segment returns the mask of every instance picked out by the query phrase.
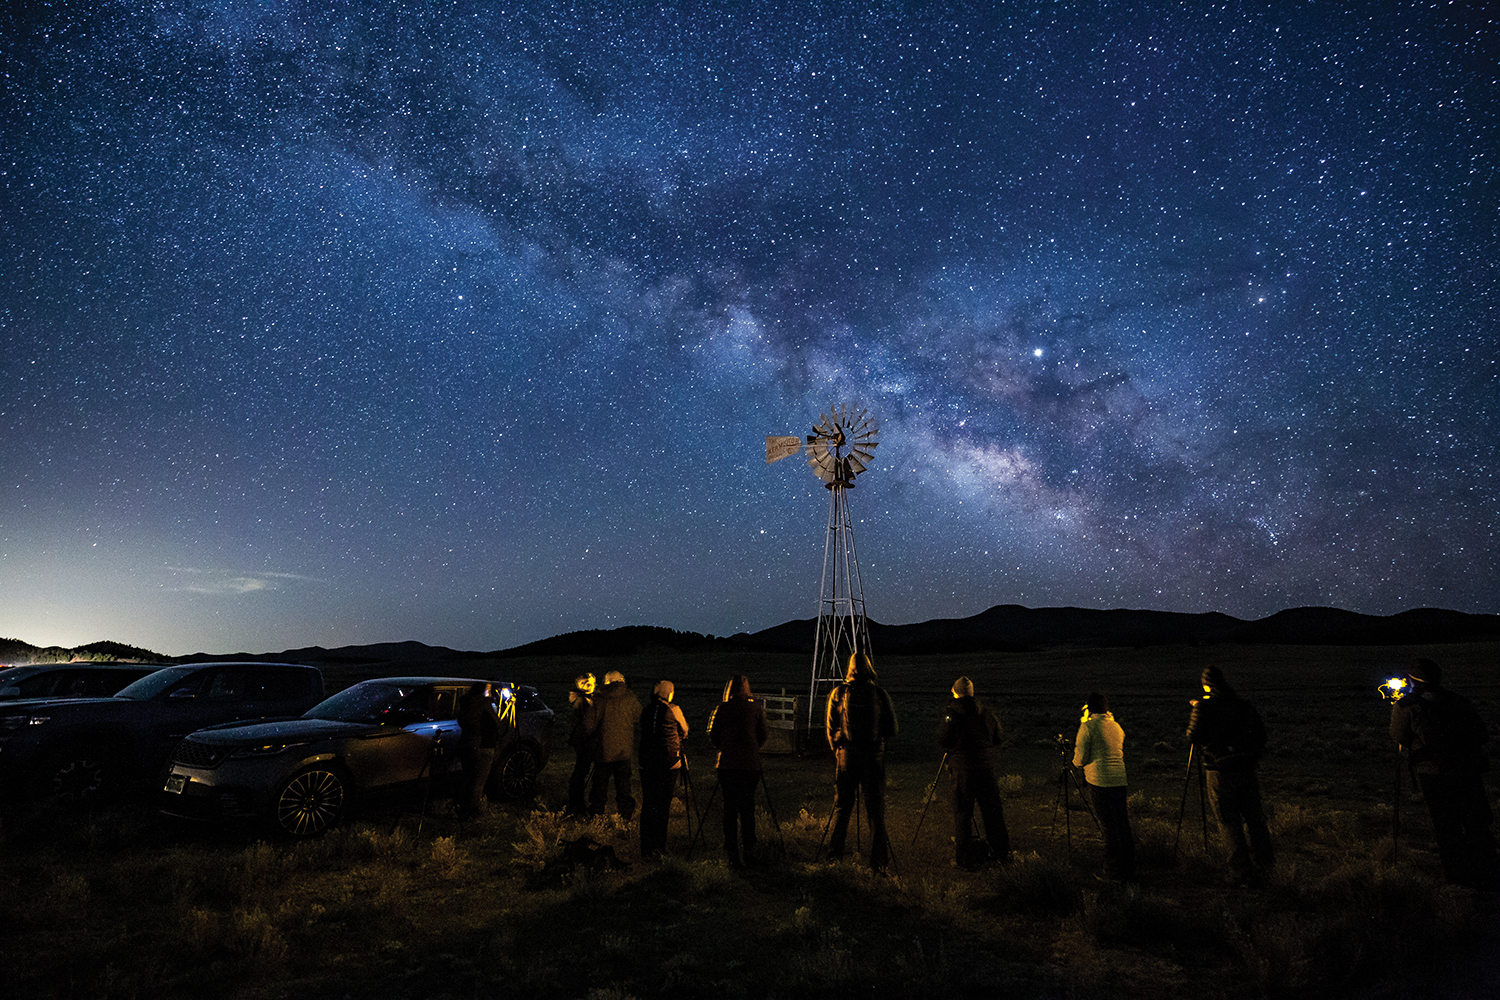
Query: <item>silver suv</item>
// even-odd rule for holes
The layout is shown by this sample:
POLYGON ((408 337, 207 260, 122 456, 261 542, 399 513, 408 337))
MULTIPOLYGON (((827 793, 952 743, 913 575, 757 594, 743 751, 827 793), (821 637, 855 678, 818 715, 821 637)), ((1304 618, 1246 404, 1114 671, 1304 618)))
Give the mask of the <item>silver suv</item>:
POLYGON ((475 683, 490 683, 498 692, 493 703, 505 729, 488 788, 491 798, 531 796, 546 758, 546 735, 554 716, 533 687, 465 678, 399 677, 364 681, 322 701, 297 719, 260 724, 211 727, 190 734, 174 751, 161 796, 164 814, 197 819, 261 819, 283 834, 300 837, 317 835, 342 820, 357 796, 407 787, 438 786, 451 791, 463 772, 458 753, 457 700, 475 683))

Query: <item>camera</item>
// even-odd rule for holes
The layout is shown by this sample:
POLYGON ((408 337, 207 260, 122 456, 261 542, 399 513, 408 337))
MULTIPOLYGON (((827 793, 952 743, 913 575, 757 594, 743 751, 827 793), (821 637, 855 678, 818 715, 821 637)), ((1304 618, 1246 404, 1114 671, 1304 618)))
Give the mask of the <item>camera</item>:
POLYGON ((1071 742, 1067 736, 1059 732, 1054 738, 1054 747, 1060 758, 1070 765, 1073 758, 1073 748, 1071 742))

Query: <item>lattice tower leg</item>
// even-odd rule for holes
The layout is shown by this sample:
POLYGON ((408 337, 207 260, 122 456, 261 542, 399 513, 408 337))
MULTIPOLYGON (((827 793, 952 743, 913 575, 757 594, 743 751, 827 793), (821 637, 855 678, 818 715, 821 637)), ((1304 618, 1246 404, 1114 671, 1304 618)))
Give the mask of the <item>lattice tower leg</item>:
POLYGON ((871 654, 860 575, 845 486, 835 483, 828 487, 831 495, 809 697, 808 730, 810 740, 817 740, 823 729, 827 694, 844 679, 849 658, 854 653, 871 654))

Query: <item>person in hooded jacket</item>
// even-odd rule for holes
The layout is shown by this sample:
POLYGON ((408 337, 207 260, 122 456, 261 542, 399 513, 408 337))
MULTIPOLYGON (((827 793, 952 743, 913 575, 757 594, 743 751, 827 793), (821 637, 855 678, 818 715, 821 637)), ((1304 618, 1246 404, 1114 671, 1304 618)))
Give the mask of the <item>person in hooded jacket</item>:
POLYGON ((1073 766, 1083 769, 1104 841, 1103 877, 1110 880, 1129 881, 1135 878, 1135 848, 1127 810, 1128 789, 1123 751, 1125 735, 1122 727, 1115 721, 1107 697, 1099 691, 1089 693, 1075 741, 1073 766))
POLYGON ((635 742, 635 732, 642 710, 640 701, 629 689, 621 672, 611 671, 605 674, 605 686, 596 693, 584 714, 584 727, 593 767, 589 809, 593 816, 603 815, 607 804, 609 783, 612 777, 615 785, 616 806, 621 819, 628 823, 634 816, 637 803, 632 793, 632 775, 631 760, 635 742))
POLYGON ((870 866, 879 872, 889 863, 889 843, 885 822, 885 779, 884 742, 897 734, 897 721, 889 695, 877 684, 873 663, 867 654, 854 653, 850 658, 845 681, 831 691, 826 705, 825 730, 828 742, 835 754, 835 816, 827 857, 837 860, 844 854, 850 817, 858 794, 863 794, 871 831, 870 866))
POLYGON ((990 851, 1004 864, 1010 860, 1011 851, 1002 800, 991 757, 991 749, 1000 743, 1002 728, 995 713, 976 699, 972 680, 960 676, 952 686, 952 704, 938 728, 938 744, 946 750, 947 767, 952 779, 951 799, 954 827, 955 864, 967 869, 978 865, 973 832, 973 808, 978 805, 990 851))
POLYGON ((661 680, 654 687, 652 701, 644 712, 640 745, 640 763, 642 794, 641 827, 641 856, 646 859, 659 858, 666 850, 672 798, 683 764, 683 747, 689 730, 683 712, 673 701, 676 689, 671 681, 661 680))
POLYGON ((1500 889, 1500 859, 1493 830, 1494 815, 1481 777, 1489 764, 1482 747, 1489 741, 1488 728, 1469 700, 1443 687, 1440 665, 1428 659, 1416 659, 1408 672, 1409 692, 1392 704, 1390 735, 1407 754, 1410 767, 1428 808, 1445 882, 1488 890, 1500 889))
POLYGON ((753 697, 749 681, 745 675, 734 675, 726 685, 723 699, 710 716, 708 731, 710 741, 718 752, 716 764, 718 782, 724 798, 723 827, 725 851, 732 866, 752 865, 755 861, 756 836, 755 823, 755 794, 762 775, 761 748, 769 736, 763 704, 753 697))
POLYGON ((1204 771, 1210 804, 1229 854, 1228 865, 1235 880, 1257 886, 1268 876, 1275 857, 1264 813, 1256 769, 1266 746, 1266 735, 1262 720, 1252 704, 1239 696, 1216 665, 1203 670, 1200 680, 1204 695, 1190 701, 1192 710, 1186 738, 1197 748, 1204 771))

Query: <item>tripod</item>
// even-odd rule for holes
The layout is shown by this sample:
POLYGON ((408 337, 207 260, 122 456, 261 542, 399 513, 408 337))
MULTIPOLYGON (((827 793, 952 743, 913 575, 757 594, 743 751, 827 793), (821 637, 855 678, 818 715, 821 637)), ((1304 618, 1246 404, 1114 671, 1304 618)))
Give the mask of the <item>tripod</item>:
POLYGON ((1102 827, 1082 786, 1075 768, 1069 763, 1065 762, 1059 772, 1058 785, 1058 794, 1055 802, 1049 834, 1055 836, 1055 822, 1058 810, 1062 809, 1065 820, 1065 833, 1068 849, 1071 850, 1071 837, 1070 796, 1073 789, 1077 790, 1079 799, 1102 836, 1102 827))
MULTIPOLYGON (((684 789, 685 818, 687 822, 690 845, 689 857, 691 852, 691 845, 693 837, 692 823, 694 812, 693 808, 694 798, 689 763, 686 754, 680 754, 679 759, 682 765, 681 769, 681 779, 684 789)), ((700 820, 699 834, 701 835, 701 822, 700 820)), ((667 806, 670 810, 670 802, 667 806)))
MULTIPOLYGON (((861 788, 862 782, 854 782, 854 797, 851 810, 855 824, 855 850, 857 854, 862 849, 862 837, 860 808, 861 788)), ((889 836, 888 830, 882 830, 884 847, 889 865, 892 869, 896 869, 894 852, 889 836)), ((819 844, 820 854, 838 810, 837 796, 834 807, 825 823, 822 837, 819 844)), ((872 858, 876 846, 872 844, 872 858)), ((880 780, 884 780, 883 769, 880 780)))
MULTIPOLYGON (((777 835, 778 849, 780 856, 785 857, 786 851, 784 836, 780 827, 763 770, 758 773, 758 787, 764 794, 767 811, 777 835)), ((691 841, 686 858, 691 859, 693 851, 704 836, 705 823, 704 819, 711 807, 721 788, 722 782, 718 776, 709 798, 698 815, 699 823, 698 835, 691 841)))
MULTIPOLYGON (((416 834, 420 836, 431 789, 432 779, 432 765, 434 757, 443 757, 445 752, 442 746, 443 729, 434 729, 433 737, 423 766, 419 772, 416 781, 423 785, 423 795, 416 834)), ((404 805, 397 813, 389 833, 394 834, 406 811, 404 805)))
POLYGON ((1208 840, 1206 810, 1206 777, 1197 745, 1191 744, 1174 841, 1173 859, 1177 858, 1189 787, 1192 782, 1195 766, 1197 773, 1197 782, 1200 798, 1200 814, 1205 855, 1208 850, 1208 840))
POLYGON ((946 766, 949 754, 945 752, 940 762, 939 767, 932 781, 927 787, 922 811, 910 845, 914 848, 928 809, 935 795, 936 788, 946 766))

